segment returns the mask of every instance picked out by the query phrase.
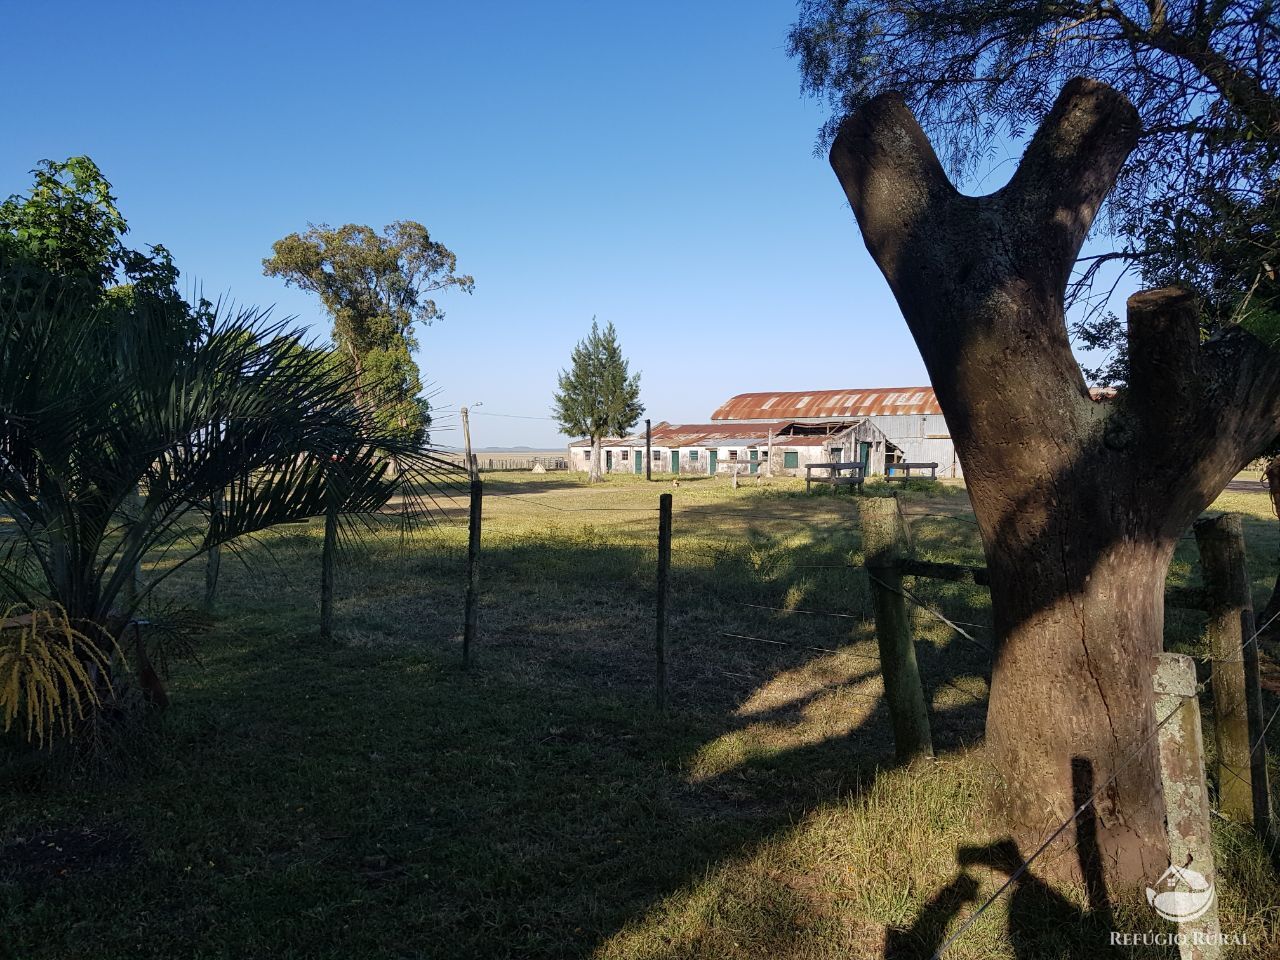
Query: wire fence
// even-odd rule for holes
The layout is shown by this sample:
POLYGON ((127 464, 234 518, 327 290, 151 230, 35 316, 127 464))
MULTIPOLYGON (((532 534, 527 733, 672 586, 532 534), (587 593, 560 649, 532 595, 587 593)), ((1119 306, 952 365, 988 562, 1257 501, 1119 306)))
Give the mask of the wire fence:
MULTIPOLYGON (((742 587, 741 581, 718 580, 714 563, 700 574, 721 591, 707 595, 703 601, 717 612, 728 607, 770 616, 770 621, 756 620, 747 629, 730 622, 709 633, 734 644, 847 657, 883 666, 882 654, 874 655, 857 646, 868 638, 828 643, 794 635, 794 631, 781 625, 802 618, 871 625, 869 614, 850 608, 825 607, 818 603, 761 602, 769 599, 745 600, 732 595, 742 587), (768 622, 773 629, 759 629, 768 622)), ((1046 835, 1029 856, 1011 870, 1003 883, 943 941, 932 956, 937 960, 972 928, 974 924, 1046 854, 1115 784, 1175 716, 1177 709, 1158 719, 1141 740, 1114 765, 1111 774, 1046 835)), ((794 563, 789 569, 843 571, 853 575, 864 569, 868 581, 894 594, 980 652, 989 670, 995 646, 977 635, 993 636, 992 627, 952 617, 906 585, 891 582, 850 562, 794 563)), ((529 505, 548 514, 576 515, 625 514, 627 518, 608 525, 633 527, 639 523, 651 523, 660 509, 649 506, 571 506, 549 502, 546 497, 491 490, 487 496, 529 505)), ((723 509, 720 522, 762 521, 797 525, 812 529, 816 523, 854 522, 851 518, 805 516, 789 513, 731 508, 723 509)), ((945 687, 976 704, 986 705, 990 686, 989 675, 980 677, 984 690, 965 689, 957 678, 936 673, 927 679, 934 692, 945 687)), ((1242 662, 1246 652, 1280 616, 1276 614, 1241 640, 1239 651, 1231 657, 1199 658, 1214 665, 1242 662)), ((625 589, 638 590, 637 599, 644 599, 645 563, 651 562, 653 554, 646 547, 631 576, 609 581, 625 589)), ((1269 714, 1249 752, 1250 759, 1266 748, 1266 738, 1280 717, 1280 705, 1269 714)), ((974 525, 977 521, 947 513, 903 511, 904 517, 940 519, 974 525)), ((719 666, 720 675, 755 682, 761 678, 719 666)), ((711 505, 696 503, 686 509, 696 510, 701 521, 715 516, 711 505)), ((1162 795, 1158 785, 1140 803, 1149 804, 1162 795)), ((696 633, 676 634, 680 642, 693 642, 696 633)), ((1228 774, 1244 781, 1228 767, 1219 767, 1228 774)), ((1082 839, 1076 835, 1067 849, 1074 848, 1082 839)), ((846 694, 867 701, 882 698, 846 694)), ((778 590, 787 587, 786 582, 770 585, 778 590)), ((1200 692, 1211 689, 1212 675, 1200 692)), ((841 549, 837 543, 827 549, 841 549)))
MULTIPOLYGON (((1042 841, 1032 854, 1024 859, 995 891, 947 937, 931 956, 931 960, 940 960, 948 949, 957 943, 989 908, 1025 874, 1042 855, 1105 794, 1159 735, 1161 731, 1184 707, 1181 702, 1158 721, 1150 732, 1116 767, 1110 777, 1087 798, 1042 841)), ((1262 727, 1249 751, 1251 762, 1260 750, 1265 750, 1267 733, 1280 715, 1279 704, 1262 727)), ((1243 662, 1245 649, 1257 642, 1267 626, 1280 617, 1278 613, 1241 642, 1239 658, 1218 659, 1212 662, 1243 662)), ((1163 798, 1162 784, 1158 783, 1144 797, 1139 806, 1150 804, 1158 797, 1163 798)), ((1228 766, 1219 763, 1218 769, 1245 784, 1252 785, 1228 766)), ((1277 844, 1276 835, 1263 837, 1264 842, 1274 850, 1277 844)), ((1212 673, 1201 687, 1201 692, 1213 683, 1212 673)), ((1078 847, 1081 839, 1078 835, 1070 844, 1070 848, 1078 847)), ((1222 816, 1216 808, 1210 807, 1211 814, 1222 816)))
MULTIPOLYGON (((953 933, 948 936, 931 956, 931 960, 940 960, 945 952, 959 940, 987 910, 991 908, 1030 868, 1066 831, 1108 791, 1130 764, 1144 752, 1161 731, 1183 708, 1179 705, 1158 722, 1153 729, 1125 759, 1122 763, 1116 766, 1115 772, 1046 837, 1031 855, 1025 858, 1009 875, 999 888, 988 897, 977 910, 968 916, 953 933)), ((1145 799, 1141 805, 1149 804, 1161 791, 1158 785, 1145 799)), ((1075 847, 1081 839, 1077 836, 1070 846, 1075 847)))

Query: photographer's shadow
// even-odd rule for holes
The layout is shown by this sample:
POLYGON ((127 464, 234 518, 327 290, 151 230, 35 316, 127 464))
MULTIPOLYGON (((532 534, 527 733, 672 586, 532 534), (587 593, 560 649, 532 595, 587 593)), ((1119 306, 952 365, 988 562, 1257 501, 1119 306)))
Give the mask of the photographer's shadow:
POLYGON ((1092 763, 1080 756, 1072 759, 1073 799, 1080 813, 1075 817, 1076 854, 1088 904, 1083 910, 1024 865, 1024 857, 1016 842, 1008 837, 984 846, 963 846, 957 852, 958 875, 925 905, 910 929, 886 931, 885 960, 930 960, 946 942, 947 930, 964 905, 975 901, 980 884, 968 871, 973 867, 985 867, 1010 878, 1007 912, 1008 919, 1007 940, 1018 960, 1038 960, 1045 957, 1086 960, 1124 956, 1112 944, 1113 916, 1104 880, 1097 838, 1097 821, 1092 802, 1096 788, 1092 763))

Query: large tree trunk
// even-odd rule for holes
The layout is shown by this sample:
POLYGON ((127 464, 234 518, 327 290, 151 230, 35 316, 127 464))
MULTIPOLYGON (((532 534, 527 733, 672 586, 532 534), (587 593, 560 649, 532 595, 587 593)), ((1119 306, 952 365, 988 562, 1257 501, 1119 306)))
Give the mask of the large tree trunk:
MULTIPOLYGON (((1170 544, 1097 544, 1086 530, 1064 530, 1064 554, 1046 550, 1036 557, 1009 555, 997 545, 991 550, 992 594, 1001 649, 993 670, 988 722, 988 747, 1009 780, 1000 798, 1014 832, 1027 855, 1087 798, 1081 793, 1080 769, 1088 769, 1096 789, 1118 774, 1096 803, 1096 816, 1085 821, 1098 835, 1081 838, 1084 852, 1096 850, 1112 860, 1109 871, 1096 861, 1081 877, 1079 857, 1064 857, 1060 865, 1076 879, 1109 874, 1112 882, 1155 881, 1168 865, 1156 752, 1141 745, 1154 732, 1150 677, 1152 657, 1161 650, 1164 576, 1172 550, 1170 544)), ((1072 829, 1065 838, 1078 839, 1072 829)))
POLYGON ((593 437, 592 442, 590 463, 588 475, 588 482, 593 483, 601 480, 603 467, 602 462, 602 442, 600 437, 593 437))
POLYGON ((878 96, 845 120, 830 159, 858 219, 866 245, 890 283, 927 367, 962 463, 991 572, 996 648, 987 731, 989 749, 1007 783, 1002 802, 1011 833, 1028 855, 1097 790, 1096 814, 1079 821, 1097 836, 1063 835, 1092 858, 1048 857, 1053 869, 1127 895, 1157 878, 1167 865, 1152 686, 1152 656, 1162 649, 1164 578, 1177 539, 1237 471, 1280 430, 1280 362, 1258 341, 1238 328, 1201 345, 1195 303, 1178 289, 1139 294, 1129 301, 1130 386, 1112 402, 1092 402, 1068 342, 1063 301, 1073 264, 1095 214, 1138 135, 1137 113, 1122 96, 1096 82, 1071 81, 1033 139, 1011 183, 990 197, 962 197, 947 179, 928 141, 899 96, 878 96))

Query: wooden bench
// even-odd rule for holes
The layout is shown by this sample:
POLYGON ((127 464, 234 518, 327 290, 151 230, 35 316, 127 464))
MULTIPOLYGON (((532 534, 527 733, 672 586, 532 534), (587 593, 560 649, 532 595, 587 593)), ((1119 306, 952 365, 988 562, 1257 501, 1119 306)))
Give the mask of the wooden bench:
POLYGON ((805 465, 806 475, 806 493, 810 492, 812 483, 820 483, 829 484, 836 488, 843 486, 849 486, 860 489, 865 479, 865 465, 860 462, 833 462, 829 463, 810 463, 805 465), (829 473, 825 476, 813 476, 813 469, 826 469, 829 473), (843 471, 850 471, 850 475, 845 476, 843 471))
POLYGON ((923 463, 897 462, 895 463, 886 463, 886 469, 885 480, 890 481, 904 481, 912 479, 912 470, 929 470, 929 480, 936 480, 936 472, 939 465, 935 462, 923 463))

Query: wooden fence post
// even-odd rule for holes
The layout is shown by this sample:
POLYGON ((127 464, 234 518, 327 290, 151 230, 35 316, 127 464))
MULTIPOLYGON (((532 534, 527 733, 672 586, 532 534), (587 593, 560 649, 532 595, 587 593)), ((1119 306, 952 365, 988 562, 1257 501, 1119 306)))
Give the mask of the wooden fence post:
MULTIPOLYGON (((1194 661, 1186 655, 1163 653, 1155 658, 1154 685, 1156 722, 1160 723, 1158 741, 1171 864, 1180 868, 1195 870, 1213 885, 1216 875, 1211 844, 1209 799, 1205 778, 1203 745, 1194 661)), ((1216 901, 1201 918, 1179 924, 1179 932, 1189 934, 1190 943, 1180 944, 1181 956, 1190 960, 1211 960, 1220 956, 1218 907, 1216 901)))
MULTIPOLYGON (((212 610, 215 603, 220 570, 220 546, 216 545, 209 549, 206 555, 206 566, 204 606, 207 612, 212 610)), ((221 514, 221 494, 216 494, 212 499, 210 520, 211 526, 216 524, 221 514)))
MULTIPOLYGON (((133 611, 137 604, 140 593, 142 580, 141 565, 141 557, 138 562, 134 564, 122 587, 121 598, 126 609, 133 611)), ((133 492, 130 497, 135 510, 140 514, 145 502, 139 485, 133 492)), ((126 533, 131 532, 134 524, 130 522, 126 529, 126 533)))
POLYGON ((1211 663, 1215 734, 1218 751, 1218 804, 1220 814, 1232 820, 1249 824, 1254 818, 1244 652, 1244 642, 1250 638, 1243 631, 1243 623, 1252 620, 1250 587, 1246 570, 1242 522, 1237 514, 1225 514, 1197 520, 1193 527, 1199 550, 1206 597, 1208 653, 1211 663))
POLYGON ((471 479, 470 491, 469 531, 467 565, 467 584, 465 598, 463 645, 463 667, 469 668, 472 661, 472 648, 478 629, 478 608, 479 574, 481 540, 483 485, 479 477, 471 479))
POLYGON ((1264 739, 1265 727, 1256 626, 1252 611, 1247 609, 1241 613, 1241 629, 1245 640, 1242 659, 1245 677, 1246 710, 1249 735, 1254 828, 1257 834, 1265 839, 1271 838, 1272 820, 1271 798, 1267 754, 1264 739))
POLYGON ((667 493, 660 495, 657 575, 657 607, 655 661, 655 703, 659 711, 665 710, 666 685, 665 645, 666 641, 672 523, 672 494, 667 493))
POLYGON ((321 564, 320 617, 320 638, 327 641, 332 639, 334 576, 338 518, 338 505, 335 498, 330 497, 326 506, 321 564))
POLYGON ((933 755, 930 725, 902 587, 902 573, 898 563, 907 556, 908 548, 905 526, 896 497, 861 500, 859 507, 861 537, 873 602, 884 689, 894 733, 896 757, 900 763, 933 755))

